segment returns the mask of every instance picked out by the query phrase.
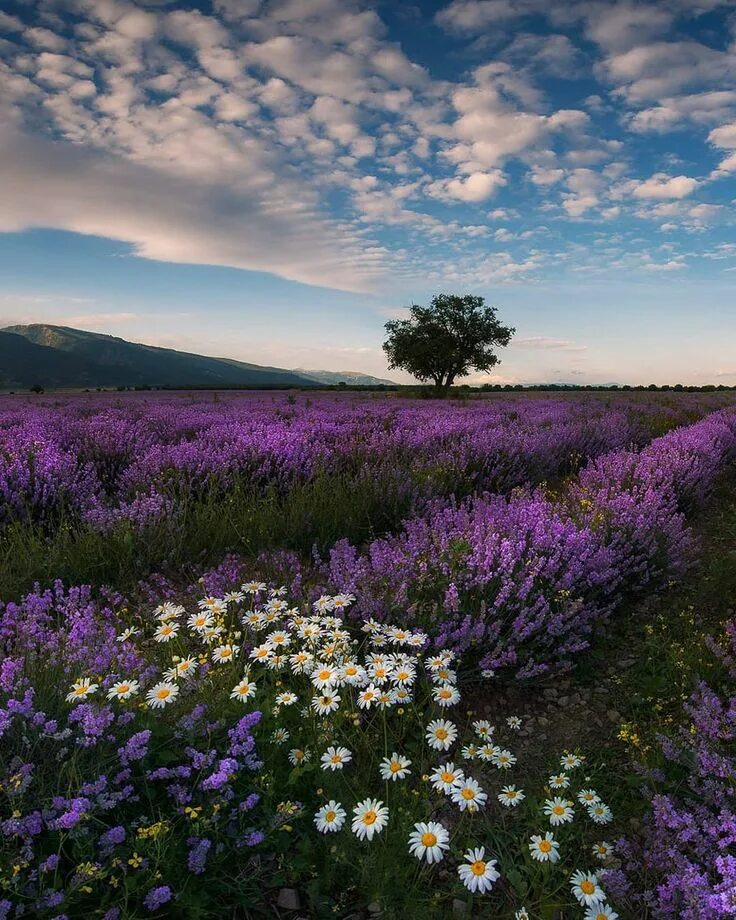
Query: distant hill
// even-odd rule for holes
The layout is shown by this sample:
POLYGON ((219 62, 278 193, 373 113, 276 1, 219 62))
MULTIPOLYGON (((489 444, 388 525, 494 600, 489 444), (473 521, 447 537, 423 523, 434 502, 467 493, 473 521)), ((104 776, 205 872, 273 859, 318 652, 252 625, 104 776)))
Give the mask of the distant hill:
POLYGON ((297 367, 293 372, 307 377, 321 384, 328 385, 336 385, 343 383, 352 386, 396 386, 395 381, 376 377, 358 372, 348 371, 337 371, 309 370, 297 367))
POLYGON ((36 384, 46 387, 165 386, 173 387, 202 386, 314 386, 326 383, 380 383, 376 378, 350 372, 296 371, 245 363, 231 359, 210 357, 130 342, 118 337, 47 324, 12 325, 0 331, 0 387, 26 389, 36 384))

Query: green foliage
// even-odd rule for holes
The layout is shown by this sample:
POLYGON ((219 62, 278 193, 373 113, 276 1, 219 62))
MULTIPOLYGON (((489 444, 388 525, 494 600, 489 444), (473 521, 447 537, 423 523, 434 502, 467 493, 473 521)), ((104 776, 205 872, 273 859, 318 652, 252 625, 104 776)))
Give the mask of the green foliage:
POLYGON ((483 296, 439 294, 433 297, 428 308, 412 304, 409 319, 390 320, 386 325, 387 338, 383 346, 391 367, 404 369, 421 381, 433 380, 437 395, 445 396, 456 378, 464 376, 471 370, 488 371, 500 362, 494 348, 508 346, 515 329, 501 324, 495 307, 486 305, 483 296))

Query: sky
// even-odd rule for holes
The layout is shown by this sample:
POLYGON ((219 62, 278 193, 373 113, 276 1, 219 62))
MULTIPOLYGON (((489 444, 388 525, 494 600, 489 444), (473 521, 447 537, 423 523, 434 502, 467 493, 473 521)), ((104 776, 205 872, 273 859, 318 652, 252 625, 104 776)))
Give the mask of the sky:
POLYGON ((50 322, 118 335, 136 341, 284 367, 361 371, 405 381, 401 372, 388 372, 381 346, 384 323, 440 292, 482 294, 518 332, 494 373, 472 375, 469 382, 736 383, 736 0, 667 0, 640 2, 569 0, 386 0, 214 0, 197 4, 147 0, 4 0, 0 5, 0 324, 50 322))

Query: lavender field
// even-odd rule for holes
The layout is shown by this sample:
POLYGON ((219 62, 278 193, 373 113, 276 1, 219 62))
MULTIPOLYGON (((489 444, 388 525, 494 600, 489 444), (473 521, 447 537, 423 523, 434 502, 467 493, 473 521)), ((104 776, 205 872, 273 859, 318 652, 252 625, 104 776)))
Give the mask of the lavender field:
POLYGON ((736 400, 731 393, 500 394, 445 402, 352 394, 197 392, 1 397, 0 404, 0 917, 349 917, 479 916, 541 920, 640 918, 706 919, 736 916, 736 754, 736 623, 696 609, 704 596, 727 612, 733 565, 736 400))

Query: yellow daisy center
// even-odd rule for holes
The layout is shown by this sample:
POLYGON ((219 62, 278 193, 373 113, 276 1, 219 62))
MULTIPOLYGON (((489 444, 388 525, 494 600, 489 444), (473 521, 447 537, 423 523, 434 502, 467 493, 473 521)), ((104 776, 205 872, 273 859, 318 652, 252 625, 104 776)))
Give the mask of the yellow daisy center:
POLYGON ((515 790, 511 790, 507 792, 507 798, 511 799, 515 798, 517 794, 515 790))
POLYGON ((168 688, 162 688, 157 691, 156 695, 158 699, 162 699, 162 700, 166 699, 170 696, 171 692, 168 688))
POLYGON ((377 818, 377 813, 373 810, 368 810, 364 815, 362 819, 364 824, 368 825, 372 825, 376 822, 377 818))
POLYGON ((318 676, 321 681, 325 681, 329 680, 331 676, 332 676, 330 671, 328 670, 322 670, 319 674, 318 676))
POLYGON ((81 686, 74 689, 73 692, 76 695, 81 695, 85 694, 88 690, 88 686, 84 685, 86 686, 81 686))
POLYGON ((486 863, 481 860, 477 860, 471 864, 471 872, 476 876, 481 876, 485 874, 486 868, 486 863))
POLYGON ((327 823, 331 823, 335 820, 336 816, 336 812, 332 810, 327 812, 325 816, 325 820, 327 823))
POLYGON ((583 880, 580 885, 581 890, 584 894, 589 895, 593 894, 595 890, 595 884, 589 880, 583 880))
POLYGON ((335 764, 341 763, 342 759, 341 755, 337 754, 333 754, 331 758, 331 762, 335 764))
POLYGON ((434 847, 437 842, 437 838, 435 834, 430 832, 427 832, 422 835, 421 840, 422 845, 427 848, 434 847))
POLYGON ((559 805, 555 805, 552 810, 554 814, 558 816, 562 815, 565 811, 564 807, 563 807, 559 805))
POLYGON ((547 840, 542 840, 539 844, 539 850, 544 853, 549 853, 552 849, 552 843, 547 840))
POLYGON ((443 771, 441 774, 441 778, 444 783, 453 783, 455 780, 455 775, 448 771, 443 771))
POLYGON ((127 693, 130 689, 129 685, 127 684, 122 684, 118 686, 117 691, 118 694, 122 694, 127 693))
POLYGON ((437 740, 443 741, 447 739, 448 733, 446 729, 442 728, 437 728, 435 731, 435 736, 437 740))
POLYGON ((442 689, 439 694, 441 698, 445 699, 450 698, 452 694, 450 690, 446 689, 442 689))
POLYGON ((225 649, 221 651, 220 655, 222 658, 226 658, 230 656, 233 652, 229 649, 225 649))
POLYGON ((475 793, 473 789, 469 787, 465 787, 462 791, 462 796, 464 799, 469 801, 475 799, 475 793))

